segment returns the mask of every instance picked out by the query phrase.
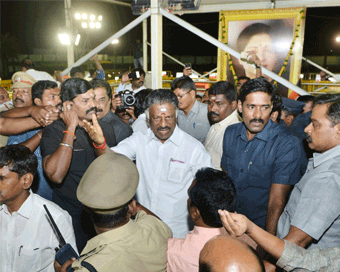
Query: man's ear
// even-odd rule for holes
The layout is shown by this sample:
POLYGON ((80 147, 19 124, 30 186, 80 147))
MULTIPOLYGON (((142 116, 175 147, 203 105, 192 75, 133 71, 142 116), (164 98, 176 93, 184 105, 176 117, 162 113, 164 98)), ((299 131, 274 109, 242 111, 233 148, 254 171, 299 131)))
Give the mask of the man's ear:
POLYGON ((32 173, 28 173, 24 175, 23 175, 20 180, 23 182, 23 189, 28 190, 31 186, 33 182, 34 177, 32 173))
POLYGON ((340 122, 338 125, 337 123, 334 127, 334 128, 336 131, 336 137, 335 135, 336 139, 340 140, 340 122))
POLYGON ((193 206, 190 206, 189 209, 189 213, 191 218, 193 222, 197 222, 201 217, 200 213, 197 207, 193 206))
POLYGON ((39 98, 35 98, 34 100, 34 104, 38 106, 42 106, 42 102, 39 98))
POLYGON ((133 214, 134 216, 137 212, 137 205, 135 200, 132 200, 130 204, 127 206, 129 207, 128 214, 128 218, 130 218, 133 214))
POLYGON ((238 110, 241 114, 242 112, 242 103, 239 99, 238 101, 238 110))

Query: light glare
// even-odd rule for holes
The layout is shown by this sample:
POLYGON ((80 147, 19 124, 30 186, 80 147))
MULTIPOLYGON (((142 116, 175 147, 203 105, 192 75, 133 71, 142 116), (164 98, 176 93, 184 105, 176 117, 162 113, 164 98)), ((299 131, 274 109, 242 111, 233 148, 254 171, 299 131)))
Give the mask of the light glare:
POLYGON ((95 15, 91 14, 90 16, 90 20, 93 21, 95 20, 95 15))
POLYGON ((82 25, 83 28, 87 28, 87 23, 85 22, 83 22, 82 25))
POLYGON ((75 17, 77 20, 81 19, 81 17, 80 13, 76 13, 75 16, 75 17))
POLYGON ((336 42, 340 42, 340 37, 339 35, 336 39, 336 42))
POLYGON ((60 42, 64 45, 70 45, 70 38, 68 34, 62 33, 63 34, 58 34, 58 36, 60 40, 60 42))
POLYGON ((80 34, 77 34, 75 42, 75 45, 78 46, 81 36, 80 34))
POLYGON ((97 30, 98 29, 101 28, 101 23, 97 22, 96 25, 97 30))
POLYGON ((87 14, 83 13, 82 15, 82 19, 86 20, 87 18, 87 14))
POLYGON ((102 21, 103 18, 102 15, 99 15, 98 20, 101 21, 102 21))
POLYGON ((90 28, 95 28, 95 23, 94 22, 90 22, 90 25, 89 23, 90 28))
POLYGON ((120 41, 118 39, 114 39, 111 43, 112 44, 116 44, 120 41))

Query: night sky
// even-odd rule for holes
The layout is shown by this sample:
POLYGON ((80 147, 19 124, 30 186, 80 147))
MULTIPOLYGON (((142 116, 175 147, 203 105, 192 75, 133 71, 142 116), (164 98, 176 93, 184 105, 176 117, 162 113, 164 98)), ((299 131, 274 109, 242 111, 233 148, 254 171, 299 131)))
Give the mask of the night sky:
MULTIPOLYGON (((64 0, 58 1, 1 1, 1 35, 8 33, 17 41, 16 46, 22 54, 33 53, 33 48, 43 48, 56 49, 61 46, 57 36, 58 30, 65 25, 64 0)), ((340 7, 331 7, 327 8, 308 8, 307 13, 304 44, 304 56, 329 55, 340 55, 340 43, 335 43, 335 38, 340 35, 340 7)), ((90 12, 103 15, 103 25, 101 29, 90 33, 92 49, 136 18, 132 13, 130 8, 102 2, 72 1, 73 12, 90 12)), ((164 43, 163 50, 172 55, 217 55, 217 48, 167 19, 163 20, 163 37, 164 43)), ((217 38, 218 34, 218 13, 211 13, 207 14, 187 14, 180 17, 202 30, 217 38)), ((115 53, 125 55, 130 53, 131 44, 136 38, 142 39, 142 26, 140 25, 120 38, 120 44, 115 47, 115 53)), ((109 46, 103 53, 113 54, 113 47, 109 46)))

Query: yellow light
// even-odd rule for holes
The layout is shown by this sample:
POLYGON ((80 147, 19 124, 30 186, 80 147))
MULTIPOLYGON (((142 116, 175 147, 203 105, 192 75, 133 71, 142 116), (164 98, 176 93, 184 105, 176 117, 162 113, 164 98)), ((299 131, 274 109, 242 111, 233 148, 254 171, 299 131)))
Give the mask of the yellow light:
POLYGON ((116 44, 120 41, 118 39, 114 39, 111 43, 112 44, 116 44))
POLYGON ((340 37, 339 35, 336 39, 336 42, 340 42, 340 37))
POLYGON ((75 16, 75 17, 77 20, 81 19, 81 17, 80 13, 76 13, 75 16))
POLYGON ((99 15, 98 20, 101 21, 102 21, 103 18, 102 15, 99 15))
POLYGON ((95 15, 91 14, 90 16, 90 20, 93 21, 95 20, 95 15))

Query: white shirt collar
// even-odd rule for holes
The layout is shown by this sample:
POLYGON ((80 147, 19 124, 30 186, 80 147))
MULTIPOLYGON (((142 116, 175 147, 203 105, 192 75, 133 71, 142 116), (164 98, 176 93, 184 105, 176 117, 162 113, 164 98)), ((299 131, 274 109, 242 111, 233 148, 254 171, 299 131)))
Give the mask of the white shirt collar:
MULTIPOLYGON (((29 219, 32 211, 33 210, 34 202, 34 195, 32 191, 33 190, 29 190, 30 194, 23 204, 22 205, 17 212, 17 213, 26 218, 29 219)), ((4 210, 4 212, 8 213, 8 210, 6 204, 2 204, 0 207, 0 212, 3 208, 4 210)))
MULTIPOLYGON (((170 137, 170 138, 165 141, 164 144, 168 141, 170 141, 175 144, 175 145, 180 146, 180 132, 178 127, 176 123, 176 126, 173 133, 170 137)), ((148 140, 147 142, 149 143, 151 140, 155 140, 159 141, 159 140, 156 136, 151 129, 152 128, 149 128, 148 140)))

